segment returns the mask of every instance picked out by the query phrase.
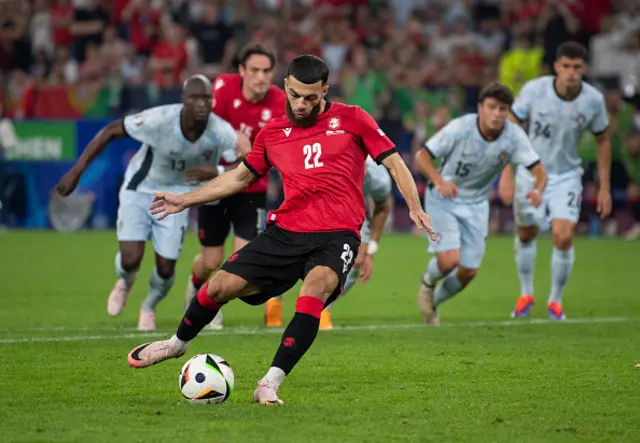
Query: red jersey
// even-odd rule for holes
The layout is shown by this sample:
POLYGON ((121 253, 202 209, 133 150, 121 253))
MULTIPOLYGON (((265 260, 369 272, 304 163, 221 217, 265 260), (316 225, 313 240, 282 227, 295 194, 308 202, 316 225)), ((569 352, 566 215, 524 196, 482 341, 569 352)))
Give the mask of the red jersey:
MULTIPOLYGON (((257 135, 271 118, 280 117, 286 114, 286 96, 283 90, 271 84, 267 94, 261 102, 253 102, 247 101, 242 93, 242 77, 238 74, 223 74, 218 76, 213 86, 213 112, 217 115, 231 124, 234 129, 242 131, 253 144, 257 135)), ((244 192, 250 193, 267 192, 268 176, 264 176, 250 185, 244 192)))
POLYGON ((293 125, 286 116, 271 120, 257 136, 252 150, 244 160, 244 164, 257 176, 265 176, 271 167, 278 169, 282 177, 285 199, 281 206, 267 215, 267 223, 274 223, 286 230, 298 232, 320 232, 350 230, 359 235, 365 216, 365 207, 362 189, 365 171, 365 161, 368 154, 378 162, 395 152, 394 144, 382 131, 372 117, 359 107, 327 102, 327 108, 318 117, 317 123, 307 129, 293 125))

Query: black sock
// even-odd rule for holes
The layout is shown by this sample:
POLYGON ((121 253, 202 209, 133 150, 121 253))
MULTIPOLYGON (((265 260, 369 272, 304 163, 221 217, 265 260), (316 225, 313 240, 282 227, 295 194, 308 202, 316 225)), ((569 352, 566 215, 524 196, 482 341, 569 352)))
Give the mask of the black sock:
POLYGON ((176 335, 179 340, 186 341, 192 341, 206 325, 211 322, 223 305, 213 300, 207 293, 207 285, 203 285, 199 290, 197 296, 192 299, 177 330, 176 335))
POLYGON ((324 307, 324 303, 320 300, 313 297, 304 296, 298 298, 296 305, 296 313, 284 332, 282 340, 276 353, 271 366, 279 368, 288 374, 311 346, 315 339, 319 330, 320 316, 321 312, 324 307))

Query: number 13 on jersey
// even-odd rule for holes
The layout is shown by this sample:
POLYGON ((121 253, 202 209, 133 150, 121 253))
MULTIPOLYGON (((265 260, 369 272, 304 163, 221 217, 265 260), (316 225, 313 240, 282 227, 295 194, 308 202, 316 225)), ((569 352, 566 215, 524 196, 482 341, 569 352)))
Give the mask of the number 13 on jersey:
POLYGON ((310 169, 322 167, 324 163, 320 160, 322 153, 322 148, 320 143, 314 143, 311 145, 304 145, 303 149, 303 153, 305 156, 304 164, 305 162, 305 169, 310 169))

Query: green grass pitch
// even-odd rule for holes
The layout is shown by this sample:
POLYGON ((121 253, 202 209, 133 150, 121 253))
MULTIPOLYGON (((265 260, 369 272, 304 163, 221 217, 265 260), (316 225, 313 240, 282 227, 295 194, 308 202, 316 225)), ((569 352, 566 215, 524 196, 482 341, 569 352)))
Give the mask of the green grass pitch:
MULTIPOLYGON (((4 442, 143 442, 155 441, 194 442, 420 442, 567 442, 640 441, 640 372, 633 367, 640 359, 640 292, 638 281, 640 246, 617 240, 577 240, 576 265, 565 294, 564 306, 570 321, 560 324, 546 322, 546 299, 549 289, 551 243, 547 238, 539 241, 535 283, 538 295, 532 322, 513 322, 508 318, 519 291, 513 260, 513 239, 492 236, 478 278, 467 290, 441 308, 441 328, 421 327, 415 299, 419 278, 427 260, 425 239, 393 234, 382 239, 380 252, 375 259, 373 280, 366 286, 357 285, 334 309, 334 325, 345 328, 320 333, 314 345, 280 389, 284 407, 261 407, 250 402, 256 381, 264 374, 276 349, 281 332, 262 329, 263 310, 235 302, 225 308, 226 331, 199 336, 185 357, 141 371, 129 368, 125 358, 132 346, 157 337, 169 337, 182 315, 183 295, 192 259, 199 247, 191 234, 183 252, 174 289, 158 309, 158 333, 135 332, 139 307, 146 291, 153 255, 147 256, 126 309, 116 320, 106 314, 106 298, 115 280, 113 260, 117 245, 114 232, 60 234, 45 232, 11 232, 0 235, 0 440, 4 442), (189 405, 181 398, 177 377, 186 357, 207 351, 227 358, 236 373, 236 389, 224 405, 189 405)), ((285 300, 285 321, 293 315, 294 293, 285 300)))

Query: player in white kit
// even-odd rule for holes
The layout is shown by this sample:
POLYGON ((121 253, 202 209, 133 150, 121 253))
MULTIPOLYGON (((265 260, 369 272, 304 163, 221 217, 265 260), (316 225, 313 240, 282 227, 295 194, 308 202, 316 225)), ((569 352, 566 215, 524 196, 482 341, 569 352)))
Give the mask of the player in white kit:
MULTIPOLYGON (((391 193, 391 178, 386 168, 382 165, 378 165, 371 157, 367 157, 365 165, 366 167, 363 185, 363 191, 366 207, 370 198, 373 202, 372 214, 367 207, 367 216, 361 230, 361 244, 354 264, 347 277, 341 298, 351 289, 358 279, 365 285, 372 275, 373 257, 378 249, 378 243, 383 232, 386 221, 390 213, 389 197, 391 193)), ((330 311, 335 302, 326 307, 321 313, 320 324, 320 330, 328 330, 333 328, 330 311)))
POLYGON ((515 163, 530 171, 533 176, 533 188, 527 192, 526 197, 533 207, 539 206, 546 181, 546 173, 526 134, 519 125, 507 120, 514 98, 510 88, 496 82, 486 86, 480 94, 477 114, 469 114, 453 120, 426 142, 425 146, 415 155, 419 170, 429 179, 430 184, 425 196, 425 207, 429 208, 433 229, 441 238, 430 242, 429 252, 435 253, 423 274, 418 295, 418 305, 427 324, 439 325, 437 306, 463 290, 477 274, 485 252, 489 218, 489 191, 506 164, 515 163), (434 165, 434 158, 442 158, 442 163, 439 172, 434 165))
MULTIPOLYGON (((175 264, 181 252, 188 220, 187 210, 177 216, 159 220, 151 215, 149 207, 155 192, 186 192, 193 188, 185 175, 185 171, 196 166, 208 165, 216 171, 221 156, 228 162, 235 162, 237 158, 236 148, 239 139, 234 129, 225 121, 211 113, 211 84, 205 76, 193 76, 186 81, 183 90, 182 104, 159 106, 111 123, 100 131, 88 145, 73 168, 60 181, 56 188, 60 195, 66 196, 73 192, 82 174, 93 159, 103 151, 113 139, 129 137, 139 141, 142 145, 129 163, 119 195, 117 235, 120 247, 115 259, 116 272, 119 278, 109 296, 107 309, 110 316, 118 316, 124 307, 142 260, 146 241, 151 239, 156 255, 156 266, 151 275, 149 291, 140 311, 138 330, 155 330, 155 307, 168 293, 173 284, 175 264)), ((249 146, 241 142, 238 148, 239 154, 249 150, 249 146)))
POLYGON ((510 167, 505 168, 500 181, 500 196, 507 203, 514 198, 514 212, 517 229, 516 244, 516 264, 521 285, 521 293, 513 312, 512 317, 527 317, 534 303, 533 273, 536 254, 536 237, 548 214, 550 219, 554 246, 551 262, 551 289, 547 305, 549 319, 562 320, 566 318, 562 303, 562 294, 574 264, 574 249, 572 243, 576 224, 579 220, 582 192, 582 171, 578 148, 578 143, 585 130, 592 132, 597 139, 597 152, 599 191, 597 198, 597 211, 604 219, 611 211, 610 173, 611 163, 611 151, 608 127, 608 116, 603 95, 592 86, 583 81, 582 77, 586 70, 588 54, 586 48, 575 42, 566 42, 559 47, 554 67, 557 76, 546 76, 530 81, 524 85, 512 108, 512 120, 528 124, 528 133, 533 145, 549 175, 548 184, 543 195, 543 206, 533 209, 524 196, 531 186, 531 174, 521 167, 516 170, 514 187, 513 173, 510 167))

